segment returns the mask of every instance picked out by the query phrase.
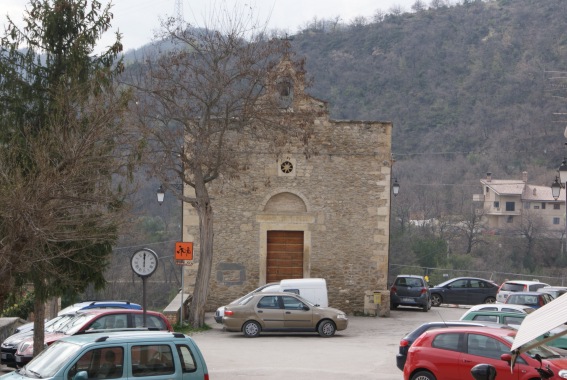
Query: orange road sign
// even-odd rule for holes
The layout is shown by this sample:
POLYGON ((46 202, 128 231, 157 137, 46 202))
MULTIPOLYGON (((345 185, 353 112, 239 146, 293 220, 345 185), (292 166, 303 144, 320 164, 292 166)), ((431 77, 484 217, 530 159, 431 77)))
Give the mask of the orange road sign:
POLYGON ((193 260, 193 242, 176 242, 175 249, 175 260, 178 261, 182 261, 193 260))

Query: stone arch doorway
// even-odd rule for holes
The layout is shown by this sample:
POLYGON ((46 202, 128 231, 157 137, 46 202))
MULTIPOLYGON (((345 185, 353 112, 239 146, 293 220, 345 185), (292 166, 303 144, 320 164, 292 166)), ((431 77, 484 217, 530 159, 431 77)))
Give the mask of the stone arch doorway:
POLYGON ((265 283, 278 281, 287 278, 297 278, 310 277, 311 245, 311 231, 315 222, 315 218, 309 210, 304 197, 288 191, 282 191, 269 196, 257 217, 260 227, 260 269, 260 280, 265 283))

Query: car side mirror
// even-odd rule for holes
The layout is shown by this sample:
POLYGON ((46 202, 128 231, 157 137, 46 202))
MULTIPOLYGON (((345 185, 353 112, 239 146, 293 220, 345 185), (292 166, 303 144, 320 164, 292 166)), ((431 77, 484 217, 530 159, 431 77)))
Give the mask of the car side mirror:
POLYGON ((86 371, 80 371, 71 379, 76 380, 88 380, 88 372, 86 371))
POLYGON ((478 364, 471 369, 471 373, 475 380, 494 380, 496 377, 496 369, 492 365, 486 364, 478 364))
POLYGON ((304 305, 303 308, 304 311, 308 311, 311 309, 306 305, 304 305))

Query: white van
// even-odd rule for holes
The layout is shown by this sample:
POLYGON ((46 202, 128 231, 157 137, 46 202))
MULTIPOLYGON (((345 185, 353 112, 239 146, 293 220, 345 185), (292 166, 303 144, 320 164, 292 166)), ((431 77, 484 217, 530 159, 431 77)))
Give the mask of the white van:
MULTIPOLYGON (((316 305, 323 307, 328 307, 328 295, 326 283, 326 280, 321 278, 302 278, 300 279, 286 279, 282 280, 278 283, 268 283, 233 301, 229 304, 235 304, 252 294, 259 292, 291 292, 297 294, 316 305)), ((222 323, 222 319, 224 315, 224 310, 225 306, 221 306, 216 310, 214 319, 218 323, 222 323)))

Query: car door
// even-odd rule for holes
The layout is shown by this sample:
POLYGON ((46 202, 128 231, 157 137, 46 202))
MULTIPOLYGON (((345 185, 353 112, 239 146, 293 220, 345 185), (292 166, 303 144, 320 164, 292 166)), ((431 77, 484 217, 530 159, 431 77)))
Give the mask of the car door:
POLYGON ((280 304, 278 296, 272 295, 268 295, 261 297, 255 307, 255 313, 258 319, 261 320, 264 329, 280 329, 284 328, 284 310, 280 306, 280 304))
POLYGON ((515 364, 513 373, 511 373, 509 363, 500 359, 501 355, 505 353, 510 353, 510 347, 502 342, 493 337, 480 334, 468 333, 465 339, 466 345, 466 350, 460 356, 460 375, 462 379, 467 379, 471 377, 471 369, 478 364, 489 364, 495 367, 497 372, 498 380, 519 380, 519 374, 526 370, 526 365, 521 363, 515 364))
POLYGON ((109 346, 91 349, 85 352, 66 370, 67 374, 66 380, 71 380, 78 373, 82 371, 86 371, 89 379, 110 379, 127 378, 124 365, 125 358, 124 353, 124 348, 121 346, 109 346))
POLYGON ((313 309, 294 296, 282 296, 281 298, 283 302, 284 312, 284 325, 286 329, 295 330, 314 329, 313 320, 313 309))
POLYGON ((483 303, 487 297, 491 296, 490 292, 494 287, 490 284, 484 281, 477 279, 470 279, 469 284, 469 288, 467 294, 466 304, 474 305, 483 303))
POLYGON ((468 285, 468 279, 460 279, 455 281, 454 281, 446 286, 445 295, 444 299, 446 303, 463 304, 467 304, 468 300, 468 294, 469 290, 468 285))

